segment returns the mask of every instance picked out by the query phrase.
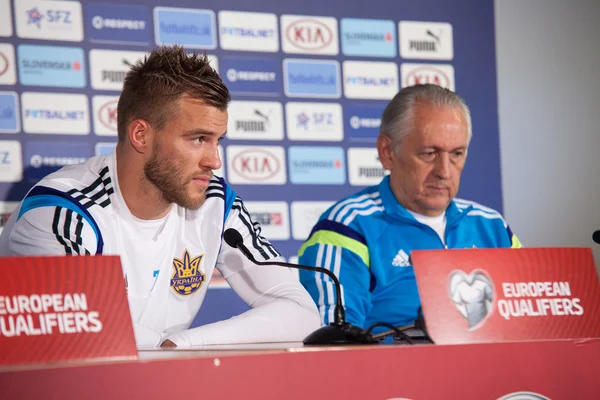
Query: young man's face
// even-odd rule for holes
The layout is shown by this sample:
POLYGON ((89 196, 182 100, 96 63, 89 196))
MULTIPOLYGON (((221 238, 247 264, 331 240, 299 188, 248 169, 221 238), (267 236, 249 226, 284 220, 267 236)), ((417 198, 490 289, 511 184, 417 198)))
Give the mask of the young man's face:
POLYGON ((144 170, 147 179, 155 185, 162 193, 164 199, 187 209, 197 209, 204 203, 206 190, 213 172, 221 167, 221 162, 218 151, 218 142, 226 133, 228 118, 227 111, 218 109, 188 95, 184 95, 179 99, 175 116, 169 118, 164 128, 160 132, 156 132, 152 155, 145 165, 144 170))

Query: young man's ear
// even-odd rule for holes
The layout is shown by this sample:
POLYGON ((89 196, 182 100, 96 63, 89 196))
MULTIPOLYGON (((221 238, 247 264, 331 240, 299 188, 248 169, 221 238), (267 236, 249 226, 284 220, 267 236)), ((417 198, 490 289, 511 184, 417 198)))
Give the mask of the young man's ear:
POLYGON ((128 139, 134 149, 140 153, 146 153, 149 147, 150 125, 146 121, 142 120, 135 120, 129 125, 128 134, 128 139))

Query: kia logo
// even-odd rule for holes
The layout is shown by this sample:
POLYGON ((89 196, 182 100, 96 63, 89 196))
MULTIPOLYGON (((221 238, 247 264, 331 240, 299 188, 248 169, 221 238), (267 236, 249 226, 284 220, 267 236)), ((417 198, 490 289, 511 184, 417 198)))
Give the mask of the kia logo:
POLYGON ((108 129, 117 132, 117 110, 118 100, 111 100, 106 103, 99 109, 98 114, 98 118, 102 125, 108 129))
POLYGON ((448 76, 437 68, 430 66, 426 66, 422 67, 416 68, 408 73, 405 78, 404 87, 411 86, 419 84, 433 84, 449 89, 450 87, 450 80, 448 76))
POLYGON ((302 19, 296 21, 289 25, 286 31, 286 38, 295 46, 304 50, 319 50, 328 46, 333 41, 333 33, 331 29, 324 24, 316 20, 308 19, 302 19))
POLYGON ((1 52, 0 53, 0 76, 1 76, 7 71, 9 66, 9 62, 7 56, 1 52))
POLYGON ((242 177, 249 180, 259 182, 266 181, 274 177, 279 171, 281 167, 280 161, 271 153, 265 150, 255 149, 242 151, 233 158, 232 163, 233 169, 242 177))

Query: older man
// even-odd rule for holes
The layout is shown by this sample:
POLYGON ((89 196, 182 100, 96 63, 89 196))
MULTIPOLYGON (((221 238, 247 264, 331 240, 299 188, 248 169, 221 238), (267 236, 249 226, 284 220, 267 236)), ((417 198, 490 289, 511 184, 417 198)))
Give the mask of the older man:
MULTIPOLYGON (((521 247, 520 243, 498 212, 473 202, 455 198, 472 134, 470 112, 463 99, 453 92, 435 85, 419 85, 402 89, 384 110, 377 146, 379 157, 383 165, 391 173, 378 184, 339 201, 324 213, 299 251, 299 263, 324 267, 333 271, 341 282, 348 322, 366 328, 376 322, 386 322, 398 326, 410 323, 416 319, 420 303, 414 272, 409 260, 411 250, 455 248, 494 248, 521 247)), ((305 271, 300 272, 301 281, 318 305, 323 325, 331 322, 336 301, 332 281, 322 274, 305 271)))

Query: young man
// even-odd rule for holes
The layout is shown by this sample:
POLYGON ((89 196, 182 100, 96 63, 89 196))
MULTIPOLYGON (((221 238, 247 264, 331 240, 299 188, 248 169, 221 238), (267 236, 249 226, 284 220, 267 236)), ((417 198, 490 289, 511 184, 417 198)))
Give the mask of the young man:
MULTIPOLYGON (((472 134, 470 112, 462 98, 450 91, 435 85, 418 85, 401 90, 384 110, 377 146, 379 157, 385 169, 391 172, 380 183, 339 201, 322 215, 299 253, 299 263, 324 267, 334 271, 343 287, 343 297, 348 322, 367 329, 374 322, 385 322, 398 326, 412 323, 416 318, 420 303, 414 272, 409 261, 410 250, 454 248, 469 248, 520 247, 519 240, 510 230, 501 215, 493 210, 470 201, 455 199, 472 134)), ((323 275, 301 270, 300 279, 319 307, 322 323, 331 323, 336 302, 332 281, 323 275)))
POLYGON ((0 256, 29 255, 120 255, 138 348, 167 347, 229 343, 300 341, 319 326, 318 313, 312 300, 289 269, 278 267, 259 267, 248 261, 241 252, 228 246, 221 238, 225 229, 234 228, 240 232, 246 245, 259 261, 279 257, 278 253, 262 235, 260 226, 252 221, 242 201, 229 186, 212 172, 221 166, 217 145, 227 129, 229 93, 216 72, 209 65, 206 56, 187 55, 180 46, 157 48, 143 61, 136 64, 127 75, 118 105, 118 142, 115 152, 108 156, 93 157, 84 164, 66 167, 48 176, 31 190, 9 220, 0 238, 0 256), (201 306, 215 266, 252 309, 238 317, 192 329, 188 329, 201 306))

